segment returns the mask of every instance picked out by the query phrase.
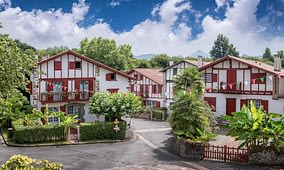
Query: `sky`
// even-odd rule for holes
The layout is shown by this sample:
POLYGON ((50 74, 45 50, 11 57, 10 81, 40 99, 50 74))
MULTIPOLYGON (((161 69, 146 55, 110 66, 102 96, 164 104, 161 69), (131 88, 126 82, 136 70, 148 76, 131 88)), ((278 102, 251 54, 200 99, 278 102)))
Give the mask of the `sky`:
POLYGON ((270 47, 272 54, 280 50, 284 50, 284 0, 0 0, 0 21, 3 27, 0 32, 8 34, 13 38, 29 44, 39 49, 57 46, 67 46, 70 48, 78 48, 81 40, 85 38, 91 39, 97 37, 102 37, 116 40, 118 45, 125 44, 131 44, 133 55, 154 54, 165 53, 172 56, 187 56, 199 50, 209 53, 213 46, 218 34, 223 34, 228 37, 230 42, 237 48, 241 55, 261 56, 264 52, 266 47, 270 47))

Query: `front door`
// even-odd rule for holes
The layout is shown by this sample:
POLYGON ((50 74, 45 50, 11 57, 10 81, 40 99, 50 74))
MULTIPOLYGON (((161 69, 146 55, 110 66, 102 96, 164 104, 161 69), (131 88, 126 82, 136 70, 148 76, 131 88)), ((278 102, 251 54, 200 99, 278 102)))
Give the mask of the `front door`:
POLYGON ((228 69, 227 72, 227 90, 236 90, 236 69, 228 69))
POLYGON ((226 98, 226 115, 230 115, 231 116, 233 112, 236 112, 236 99, 232 98, 226 98))

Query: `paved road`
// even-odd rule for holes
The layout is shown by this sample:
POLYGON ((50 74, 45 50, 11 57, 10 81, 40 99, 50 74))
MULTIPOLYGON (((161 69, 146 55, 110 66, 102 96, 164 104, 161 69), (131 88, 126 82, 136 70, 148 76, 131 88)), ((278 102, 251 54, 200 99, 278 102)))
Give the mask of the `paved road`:
POLYGON ((229 169, 267 169, 269 168, 264 168, 240 165, 228 164, 205 161, 190 161, 184 160, 170 153, 171 143, 171 133, 167 123, 165 122, 148 121, 137 119, 132 119, 131 125, 138 137, 136 140, 118 143, 106 144, 97 144, 77 145, 59 146, 37 147, 7 147, 0 143, 0 164, 4 163, 12 154, 22 154, 30 156, 37 159, 45 159, 57 162, 62 162, 65 169, 83 170, 102 169, 120 169, 114 167, 124 167, 122 169, 149 169, 148 166, 156 167, 152 169, 229 169))

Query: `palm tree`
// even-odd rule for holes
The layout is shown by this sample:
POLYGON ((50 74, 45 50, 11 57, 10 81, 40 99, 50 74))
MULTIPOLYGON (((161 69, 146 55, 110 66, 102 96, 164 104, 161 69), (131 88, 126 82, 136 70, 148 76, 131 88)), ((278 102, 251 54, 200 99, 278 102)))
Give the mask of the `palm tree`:
POLYGON ((177 75, 174 80, 174 87, 173 87, 175 95, 178 91, 182 90, 183 91, 188 91, 186 92, 197 94, 195 95, 200 96, 203 94, 204 84, 201 78, 201 76, 197 68, 195 67, 189 67, 185 69, 184 69, 182 73, 177 75))

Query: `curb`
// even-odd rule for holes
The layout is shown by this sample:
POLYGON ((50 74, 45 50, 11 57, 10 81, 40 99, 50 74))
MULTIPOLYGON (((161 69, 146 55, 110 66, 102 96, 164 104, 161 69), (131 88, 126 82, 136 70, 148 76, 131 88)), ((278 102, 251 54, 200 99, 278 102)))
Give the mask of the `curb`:
POLYGON ((132 135, 131 137, 127 137, 123 140, 105 140, 89 141, 85 141, 72 143, 68 143, 50 144, 9 144, 5 139, 3 136, 1 128, 0 127, 1 136, 4 142, 3 145, 9 146, 12 147, 38 147, 53 146, 57 146, 74 145, 80 145, 89 144, 110 143, 127 142, 127 141, 131 142, 137 140, 137 136, 133 129, 129 129, 127 130, 131 131, 132 135))

